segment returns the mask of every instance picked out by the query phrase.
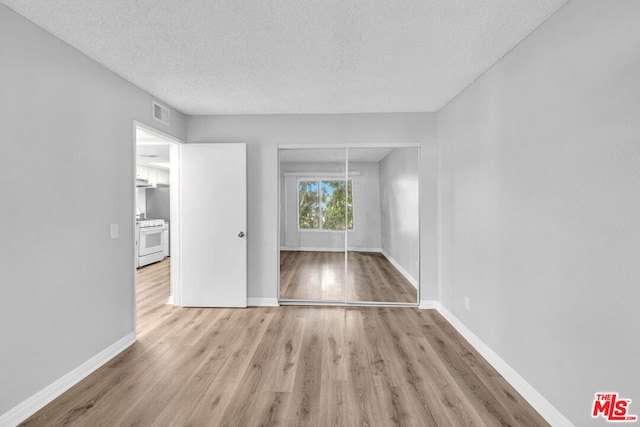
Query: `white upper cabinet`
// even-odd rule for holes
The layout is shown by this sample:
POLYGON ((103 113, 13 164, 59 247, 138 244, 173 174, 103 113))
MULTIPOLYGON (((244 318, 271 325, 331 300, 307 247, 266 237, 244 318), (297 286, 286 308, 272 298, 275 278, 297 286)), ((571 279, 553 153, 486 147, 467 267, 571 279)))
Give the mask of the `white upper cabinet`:
POLYGON ((158 169, 142 165, 137 165, 136 170, 136 180, 145 180, 149 185, 154 186, 158 184, 165 185, 169 185, 169 171, 164 169, 158 169))

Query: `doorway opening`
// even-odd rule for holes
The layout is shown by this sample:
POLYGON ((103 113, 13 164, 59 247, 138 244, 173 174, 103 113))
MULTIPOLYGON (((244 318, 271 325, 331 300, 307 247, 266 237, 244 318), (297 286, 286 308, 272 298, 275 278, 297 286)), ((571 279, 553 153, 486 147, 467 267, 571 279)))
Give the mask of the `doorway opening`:
POLYGON ((172 146, 179 141, 159 131, 134 121, 135 145, 135 175, 134 204, 135 210, 134 253, 136 306, 136 330, 140 333, 144 332, 144 313, 160 304, 172 304, 173 294, 171 286, 171 238, 173 234, 171 224, 171 174, 172 165, 171 156, 172 146))

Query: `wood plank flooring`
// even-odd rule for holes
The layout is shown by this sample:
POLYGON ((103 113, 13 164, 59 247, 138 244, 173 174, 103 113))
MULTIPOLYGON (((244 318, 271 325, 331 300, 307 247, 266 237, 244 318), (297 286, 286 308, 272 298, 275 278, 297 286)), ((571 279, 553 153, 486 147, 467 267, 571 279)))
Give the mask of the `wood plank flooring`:
POLYGON ((22 425, 125 426, 361 426, 542 426, 547 424, 436 311, 409 308, 339 307, 282 307, 229 309, 178 308, 166 305, 168 294, 168 260, 139 269, 138 291, 139 341, 30 418, 22 425))
MULTIPOLYGON (((280 299, 335 301, 343 302, 345 298, 345 257, 343 252, 280 251, 280 265, 280 299)), ((417 303, 417 289, 380 253, 348 251, 348 260, 346 296, 347 301, 417 303)))

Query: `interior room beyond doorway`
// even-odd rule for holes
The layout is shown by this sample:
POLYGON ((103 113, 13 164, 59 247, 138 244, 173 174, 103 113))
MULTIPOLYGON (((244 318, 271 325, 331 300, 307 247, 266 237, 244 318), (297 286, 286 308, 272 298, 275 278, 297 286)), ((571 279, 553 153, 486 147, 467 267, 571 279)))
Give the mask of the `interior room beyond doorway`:
MULTIPOLYGON (((135 248, 134 252, 135 266, 138 271, 147 266, 167 260, 170 254, 171 229, 170 225, 171 215, 170 189, 171 147, 173 140, 159 132, 138 123, 134 123, 136 145, 135 150, 136 173, 135 186, 135 248)), ((170 274, 166 281, 170 286, 170 274)))

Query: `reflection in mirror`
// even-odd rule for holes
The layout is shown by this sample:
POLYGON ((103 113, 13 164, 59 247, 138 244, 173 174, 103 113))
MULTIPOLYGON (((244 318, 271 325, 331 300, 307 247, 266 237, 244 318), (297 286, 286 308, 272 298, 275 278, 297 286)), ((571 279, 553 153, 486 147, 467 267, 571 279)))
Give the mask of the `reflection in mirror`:
POLYGON ((280 257, 280 300, 290 300, 345 302, 345 229, 353 228, 352 209, 347 200, 350 186, 345 179, 346 149, 283 149, 279 150, 280 162, 280 240, 281 244, 280 257))
POLYGON ((347 302, 418 303, 417 287, 419 282, 419 147, 403 147, 399 148, 348 148, 349 170, 353 174, 354 228, 348 232, 347 285, 347 302))

